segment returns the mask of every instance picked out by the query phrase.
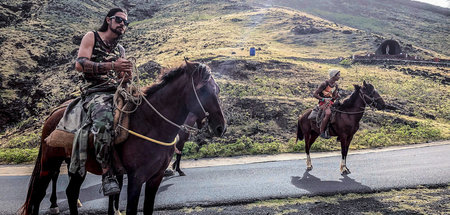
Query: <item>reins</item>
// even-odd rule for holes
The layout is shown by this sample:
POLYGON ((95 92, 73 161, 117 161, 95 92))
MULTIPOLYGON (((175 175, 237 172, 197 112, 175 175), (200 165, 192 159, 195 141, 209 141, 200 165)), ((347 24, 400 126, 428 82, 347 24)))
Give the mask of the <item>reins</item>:
MULTIPOLYGON (((144 94, 140 89, 139 84, 139 71, 136 67, 136 58, 131 58, 134 60, 133 67, 132 77, 129 84, 128 91, 122 86, 125 77, 123 77, 117 90, 114 96, 114 106, 121 112, 128 114, 132 113, 136 111, 138 106, 142 104, 143 99, 151 108, 158 115, 167 122, 172 125, 178 128, 186 133, 190 133, 197 132, 199 129, 185 124, 179 125, 170 120, 160 113, 147 99, 144 94), (119 94, 123 96, 124 100, 132 102, 135 106, 134 110, 129 111, 119 108, 117 104, 116 99, 119 94), (136 90, 137 96, 133 95, 133 90, 136 90), (138 80, 136 85, 134 79, 138 80)), ((122 126, 118 123, 118 127, 119 127, 136 136, 149 141, 165 146, 172 146, 178 142, 179 136, 177 135, 173 141, 169 143, 156 140, 133 131, 122 126)), ((192 87, 198 103, 200 106, 206 118, 210 115, 206 112, 200 100, 196 91, 194 82, 192 76, 191 78, 192 87)), ((199 70, 200 66, 196 68, 199 70)))
MULTIPOLYGON (((372 104, 376 102, 374 101, 377 100, 381 98, 381 97, 376 98, 372 97, 369 96, 362 92, 360 88, 359 90, 359 95, 360 97, 363 101, 365 105, 362 109, 362 107, 359 107, 363 110, 361 111, 350 112, 338 110, 337 108, 332 107, 332 110, 340 113, 347 114, 357 114, 364 113, 365 111, 365 107, 368 106, 373 110, 373 108, 372 104), (367 103, 364 98, 367 98, 372 101, 371 102, 370 104, 367 103)), ((374 90, 375 92, 375 89, 374 90)))

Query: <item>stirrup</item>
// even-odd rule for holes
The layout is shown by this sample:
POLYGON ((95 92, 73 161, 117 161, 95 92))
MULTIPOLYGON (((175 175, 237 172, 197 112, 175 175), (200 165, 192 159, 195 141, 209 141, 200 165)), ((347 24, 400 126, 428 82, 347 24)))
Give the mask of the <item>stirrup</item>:
POLYGON ((320 133, 320 137, 324 138, 325 139, 330 139, 331 137, 329 134, 329 132, 327 128, 321 135, 320 133))
POLYGON ((120 194, 120 188, 117 180, 115 176, 107 175, 103 178, 102 183, 102 188, 104 196, 114 195, 116 194, 120 194))

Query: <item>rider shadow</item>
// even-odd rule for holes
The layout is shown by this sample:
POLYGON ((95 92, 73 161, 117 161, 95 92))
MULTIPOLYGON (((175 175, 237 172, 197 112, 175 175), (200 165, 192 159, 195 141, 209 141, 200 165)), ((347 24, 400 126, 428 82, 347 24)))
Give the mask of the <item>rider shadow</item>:
POLYGON ((337 193, 359 192, 369 192, 373 190, 369 187, 364 185, 351 178, 346 175, 339 179, 341 181, 323 181, 319 178, 310 174, 309 171, 305 171, 302 177, 296 176, 291 176, 291 183, 298 188, 305 190, 312 194, 327 194, 339 192, 337 193))

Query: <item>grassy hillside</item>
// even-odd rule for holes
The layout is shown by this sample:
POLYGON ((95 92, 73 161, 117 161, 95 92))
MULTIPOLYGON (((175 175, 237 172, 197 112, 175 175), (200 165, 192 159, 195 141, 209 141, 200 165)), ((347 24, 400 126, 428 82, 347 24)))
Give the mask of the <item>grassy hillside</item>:
MULTIPOLYGON (((157 71, 153 68, 178 66, 184 57, 205 62, 210 66, 221 89, 221 98, 230 129, 223 138, 213 138, 204 133, 197 135, 187 144, 185 154, 192 157, 230 156, 235 155, 302 151, 304 143, 294 144, 297 117, 308 108, 313 107, 317 101, 311 97, 316 85, 327 78, 327 69, 339 68, 344 79, 339 82, 344 94, 352 93, 354 84, 361 84, 364 79, 374 84, 387 103, 399 109, 395 111, 368 111, 363 118, 361 128, 353 140, 351 149, 414 143, 450 138, 449 83, 449 68, 415 66, 357 65, 340 64, 341 60, 355 54, 373 52, 382 41, 396 36, 375 33, 364 28, 319 18, 321 14, 308 11, 247 1, 226 0, 214 1, 181 1, 117 1, 116 3, 129 9, 129 19, 133 21, 122 43, 127 50, 128 56, 136 57, 146 83, 151 83, 157 71), (250 46, 257 48, 255 57, 248 56, 250 46)), ((34 1, 29 17, 16 19, 0 29, 0 38, 3 48, 0 56, 1 80, 0 90, 2 110, 0 120, 11 119, 2 121, 0 151, 0 162, 13 162, 30 160, 36 152, 36 147, 24 153, 19 148, 32 148, 38 145, 38 135, 39 129, 49 109, 72 95, 77 89, 78 75, 72 68, 80 40, 84 33, 99 26, 103 16, 114 3, 110 1, 80 2, 67 0, 54 5, 44 1, 34 1)), ((411 53, 421 56, 436 56, 448 58, 448 53, 440 49, 430 50, 419 40, 408 40, 411 53)), ((336 150, 341 146, 333 140, 320 140, 313 145, 313 150, 336 150)), ((437 38, 445 37, 447 29, 435 29, 428 33, 437 38)), ((436 19, 443 17, 441 13, 430 12, 427 16, 436 19)), ((399 10, 380 6, 378 10, 392 13, 399 10)), ((371 27, 371 23, 362 19, 357 23, 371 27)), ((17 1, 18 9, 29 1, 17 1)), ((3 10, 12 11, 9 6, 1 5, 3 10)), ((15 14, 17 18, 23 13, 19 10, 15 14)), ((416 31, 412 26, 408 31, 416 31)), ((448 43, 441 42, 441 47, 448 43)))
POLYGON ((403 48, 409 44, 415 45, 425 49, 422 57, 440 56, 443 57, 450 55, 450 37, 448 37, 450 30, 448 27, 450 24, 450 10, 447 8, 443 8, 419 2, 408 0, 357 0, 353 1, 331 0, 318 0, 314 1, 302 0, 281 0, 277 1, 267 0, 261 1, 253 1, 264 6, 283 6, 307 12, 334 22, 346 25, 389 38, 400 40, 403 44, 403 48))

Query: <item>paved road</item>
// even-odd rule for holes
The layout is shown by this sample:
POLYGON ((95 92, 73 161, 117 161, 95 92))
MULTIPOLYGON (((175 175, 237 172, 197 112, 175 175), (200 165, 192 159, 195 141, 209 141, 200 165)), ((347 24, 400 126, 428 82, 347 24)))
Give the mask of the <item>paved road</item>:
MULTIPOLYGON (((333 156, 312 159, 314 169, 309 172, 305 171, 305 159, 295 160, 264 162, 258 163, 185 169, 186 177, 177 176, 166 178, 160 187, 155 206, 157 209, 201 205, 217 205, 244 202, 274 198, 297 197, 305 195, 311 195, 356 192, 368 192, 395 188, 414 187, 418 185, 427 185, 446 184, 450 183, 450 144, 443 144, 427 147, 400 149, 391 151, 387 150, 349 155, 347 163, 353 174, 344 177, 339 174, 340 156, 333 156)), ((0 176, 0 214, 13 214, 23 202, 26 192, 29 176, 0 176)), ((100 188, 100 176, 89 175, 83 185, 80 198, 84 205, 79 211, 105 211, 107 206, 107 199, 97 192, 100 188)), ((68 209, 64 191, 68 179, 67 175, 61 175, 58 184, 58 195, 60 208, 63 212, 68 209)), ((43 214, 49 206, 49 196, 48 194, 41 205, 43 214)), ((122 201, 120 209, 125 210, 126 195, 121 196, 122 201)), ((142 208, 143 198, 141 198, 140 209, 142 208)))

